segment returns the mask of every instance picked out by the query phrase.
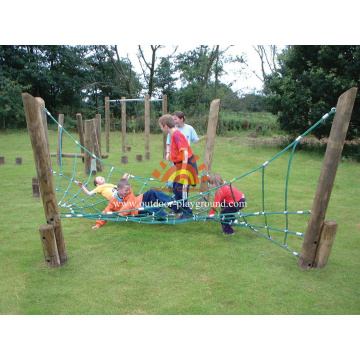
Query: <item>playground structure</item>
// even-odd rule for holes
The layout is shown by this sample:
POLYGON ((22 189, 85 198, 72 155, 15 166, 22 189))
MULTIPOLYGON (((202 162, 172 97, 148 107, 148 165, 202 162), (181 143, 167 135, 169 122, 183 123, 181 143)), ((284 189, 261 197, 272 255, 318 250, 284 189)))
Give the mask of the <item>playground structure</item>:
MULTIPOLYGON (((167 95, 163 93, 162 99, 150 99, 150 95, 146 94, 144 99, 127 99, 123 97, 119 100, 110 100, 109 97, 105 97, 105 117, 106 139, 106 152, 110 151, 109 131, 110 127, 110 103, 121 104, 121 121, 122 143, 122 152, 125 153, 129 151, 126 145, 126 102, 144 102, 145 104, 145 146, 145 156, 146 160, 150 160, 150 150, 149 146, 150 142, 150 102, 158 101, 162 101, 162 114, 167 114, 167 95)), ((163 140, 163 156, 165 159, 166 151, 166 138, 164 135, 163 140)), ((137 161, 141 161, 138 154, 137 161)), ((126 161, 125 158, 123 160, 125 164, 127 160, 126 161)))
MULTIPOLYGON (((336 232, 337 224, 333 221, 324 221, 335 177, 346 135, 357 90, 357 88, 351 88, 339 98, 321 173, 308 225, 299 257, 298 264, 302 269, 323 268, 326 264, 336 232)), ((59 226, 60 218, 56 202, 55 190, 52 195, 50 194, 54 189, 48 189, 48 184, 42 185, 43 181, 52 183, 52 178, 46 177, 42 174, 48 171, 49 166, 37 160, 37 157, 50 160, 47 155, 48 147, 44 146, 36 146, 36 143, 46 144, 45 132, 41 130, 39 125, 43 116, 40 106, 40 99, 34 99, 28 94, 23 94, 23 101, 30 135, 32 142, 39 180, 40 189, 43 201, 47 223, 54 226, 54 238, 50 231, 42 235, 42 241, 49 237, 48 242, 52 244, 56 243, 60 259, 60 264, 63 265, 66 258, 65 246, 59 232, 59 226), (46 190, 45 195, 49 201, 45 205, 42 186, 46 190), (32 135, 33 131, 41 134, 32 135), (53 204, 56 203, 49 208, 49 203, 53 204), (56 236, 60 236, 59 243, 56 236), (38 123, 37 127, 32 123, 38 123)), ((215 134, 210 136, 209 131, 214 125, 210 120, 212 116, 210 111, 208 134, 206 148, 211 148, 211 142, 215 140, 215 134)), ((204 163, 208 161, 208 167, 205 171, 210 172, 212 154, 206 152, 204 163)), ((51 252, 54 246, 43 246, 45 257, 51 257, 51 252)), ((260 167, 262 172, 272 159, 271 159, 260 167)), ((293 143, 293 152, 302 135, 293 143)), ((210 193, 204 193, 201 197, 205 198, 210 193)), ((252 227, 245 221, 243 226, 252 227)), ((322 120, 326 119, 330 115, 326 114, 322 120)), ((193 220, 203 220, 202 216, 193 220)), ((216 103, 212 102, 212 106, 216 107, 216 103)), ((258 232, 256 228, 251 229, 258 232)), ((82 215, 76 216, 87 217, 82 215)))

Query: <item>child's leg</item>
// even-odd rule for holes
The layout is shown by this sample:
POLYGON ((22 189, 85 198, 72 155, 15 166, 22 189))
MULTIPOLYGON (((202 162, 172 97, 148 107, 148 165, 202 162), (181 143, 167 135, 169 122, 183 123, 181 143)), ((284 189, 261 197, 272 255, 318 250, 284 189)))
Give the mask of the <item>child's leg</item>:
POLYGON ((235 215, 234 217, 233 213, 237 212, 237 211, 236 207, 232 206, 226 206, 222 208, 220 215, 220 217, 225 217, 224 221, 221 221, 221 223, 222 229, 224 234, 229 235, 234 233, 234 231, 232 227, 229 223, 234 221, 235 219, 235 215), (232 215, 225 215, 227 214, 231 214, 232 215))
MULTIPOLYGON (((174 191, 175 199, 178 200, 184 199, 188 197, 188 188, 187 186, 180 183, 174 182, 174 187, 173 185, 174 191)), ((181 202, 178 203, 179 208, 181 205, 181 208, 189 214, 192 214, 192 211, 188 205, 188 200, 181 202)))

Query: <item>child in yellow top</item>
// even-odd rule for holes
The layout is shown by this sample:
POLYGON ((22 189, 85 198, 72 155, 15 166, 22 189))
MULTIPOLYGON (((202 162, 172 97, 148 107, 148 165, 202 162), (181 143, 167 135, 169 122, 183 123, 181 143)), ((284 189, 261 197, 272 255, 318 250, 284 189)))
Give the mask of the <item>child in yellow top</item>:
MULTIPOLYGON (((105 178, 101 176, 99 176, 94 179, 95 190, 94 188, 91 192, 84 186, 82 182, 77 183, 80 188, 89 196, 99 193, 108 199, 113 195, 116 190, 116 186, 114 184, 106 183, 105 178)), ((129 174, 125 173, 123 177, 125 179, 129 178, 129 174)))

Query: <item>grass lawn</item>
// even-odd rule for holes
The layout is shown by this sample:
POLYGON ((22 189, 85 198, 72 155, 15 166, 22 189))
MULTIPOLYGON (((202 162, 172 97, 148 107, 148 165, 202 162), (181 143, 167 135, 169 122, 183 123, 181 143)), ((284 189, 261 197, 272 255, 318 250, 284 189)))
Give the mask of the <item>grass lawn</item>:
MULTIPOLYGON (((5 156, 5 165, 0 166, 2 181, 0 203, 2 218, 0 225, 1 278, 0 283, 0 314, 154 314, 260 315, 275 314, 284 315, 293 314, 360 315, 359 260, 359 235, 360 169, 358 163, 344 162, 340 164, 326 218, 335 220, 340 224, 328 263, 324 269, 304 271, 297 266, 298 258, 247 228, 236 228, 234 237, 222 236, 220 224, 195 222, 178 225, 154 225, 109 222, 102 228, 92 231, 93 219, 61 219, 69 262, 64 266, 50 270, 45 263, 38 228, 46 222, 41 200, 32 198, 32 177, 37 176, 28 132, 0 133, 0 156, 5 156), (15 165, 15 157, 22 157, 23 165, 15 165)), ((247 145, 245 136, 220 137, 216 140, 212 171, 220 173, 225 180, 231 180, 257 167, 280 151, 277 147, 265 145, 247 145)), ((289 210, 310 210, 314 196, 322 163, 321 155, 300 151, 295 154, 290 177, 289 210)), ((111 132, 109 159, 105 161, 115 167, 138 176, 149 177, 155 169, 160 170, 162 135, 151 135, 151 160, 140 163, 135 161, 136 154, 145 154, 145 134, 128 134, 128 146, 132 147, 127 165, 121 165, 121 132, 111 132)), ((285 184, 289 153, 280 157, 266 169, 266 207, 268 211, 283 211, 285 184)), ((261 211, 261 175, 258 171, 234 184, 247 195, 248 212, 261 211)), ((289 220, 296 231, 306 231, 308 216, 296 216, 289 220)), ((300 253, 303 237, 289 238, 289 247, 300 253)), ((198 165, 202 163, 205 141, 193 145, 193 150, 200 158, 198 165)), ((50 150, 56 152, 56 131, 50 131, 50 150)), ((284 217, 273 220, 279 228, 284 228, 284 217)), ((56 170, 56 163, 53 157, 53 169, 56 170)), ((64 139, 64 153, 68 144, 64 139)), ((279 234, 280 242, 284 235, 279 234)))

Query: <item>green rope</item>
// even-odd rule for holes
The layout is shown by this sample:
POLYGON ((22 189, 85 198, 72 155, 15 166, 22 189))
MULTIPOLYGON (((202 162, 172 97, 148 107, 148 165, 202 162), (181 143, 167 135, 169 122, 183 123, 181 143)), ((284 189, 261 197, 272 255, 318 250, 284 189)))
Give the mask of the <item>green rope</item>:
MULTIPOLYGON (((334 108, 305 132, 281 151, 258 167, 221 185, 207 191, 193 195, 187 198, 172 202, 173 205, 180 204, 185 201, 196 205, 196 211, 192 214, 185 211, 190 217, 183 219, 176 219, 169 216, 160 216, 160 212, 167 209, 167 204, 162 204, 155 206, 134 209, 130 211, 141 210, 145 212, 136 216, 128 215, 122 215, 123 211, 111 213, 102 213, 109 201, 99 195, 85 196, 81 189, 77 186, 76 174, 78 154, 82 148, 86 152, 94 159, 89 176, 85 185, 91 189, 90 180, 97 161, 101 162, 104 168, 110 169, 105 181, 110 182, 111 176, 125 173, 113 167, 97 157, 84 147, 67 132, 53 117, 45 108, 45 112, 59 127, 60 170, 51 172, 58 177, 56 190, 60 197, 59 205, 63 212, 59 215, 64 218, 81 218, 97 220, 135 222, 146 224, 165 224, 174 225, 193 221, 216 222, 223 222, 238 227, 246 227, 270 241, 295 255, 300 256, 295 251, 291 251, 288 247, 288 235, 304 237, 303 233, 290 230, 290 217, 298 215, 308 215, 311 211, 288 211, 288 191, 292 161, 297 146, 300 140, 334 113, 336 109, 334 108), (262 212, 246 213, 242 211, 235 211, 224 216, 216 209, 214 217, 208 217, 209 207, 202 204, 207 203, 210 196, 215 196, 217 190, 226 185, 230 186, 232 197, 236 201, 233 190, 233 183, 261 169, 262 197, 262 212), (266 211, 265 196, 265 182, 266 168, 270 164, 291 148, 290 158, 288 163, 285 184, 284 211, 272 212, 266 211), (68 177, 64 172, 64 165, 62 156, 62 144, 60 140, 65 133, 76 145, 74 162, 72 174, 68 177), (269 226, 271 215, 285 215, 285 229, 279 229, 269 226), (258 217, 263 217, 264 225, 249 224, 249 220, 258 217), (273 239, 271 232, 282 233, 284 237, 282 243, 273 239), (154 212, 153 207, 159 207, 158 211, 154 212), (76 191, 71 191, 75 186, 77 187, 76 191), (66 182, 65 186, 61 186, 62 182, 66 182)), ((138 195, 145 190, 156 187, 164 189, 166 186, 158 180, 151 178, 138 177, 131 175, 132 179, 141 186, 138 195)))

